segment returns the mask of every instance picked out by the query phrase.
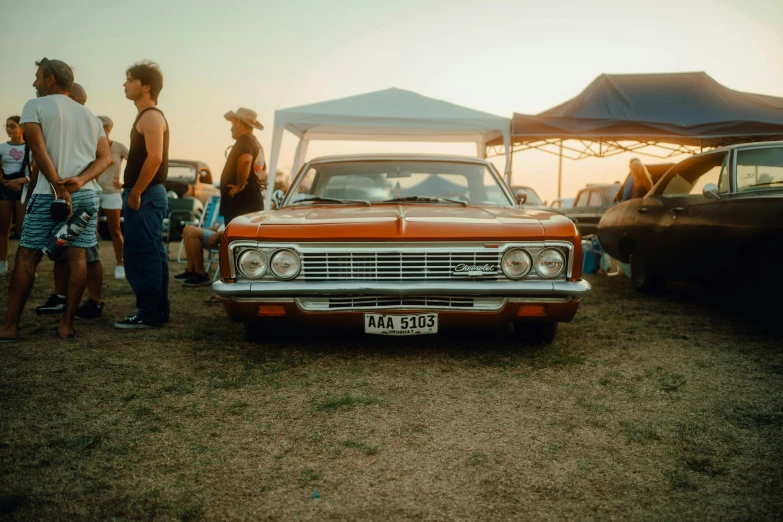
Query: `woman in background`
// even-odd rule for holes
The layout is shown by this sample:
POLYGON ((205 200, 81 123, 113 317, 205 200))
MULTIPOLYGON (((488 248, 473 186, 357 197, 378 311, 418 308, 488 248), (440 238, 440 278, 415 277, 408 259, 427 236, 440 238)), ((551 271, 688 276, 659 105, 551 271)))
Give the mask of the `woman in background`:
POLYGON ((27 151, 19 116, 12 116, 7 119, 5 128, 10 140, 0 145, 0 276, 5 276, 8 272, 8 247, 12 218, 15 214, 16 220, 17 234, 21 236, 22 226, 24 218, 24 209, 22 202, 23 187, 28 183, 29 167, 29 157, 25 158, 27 151))

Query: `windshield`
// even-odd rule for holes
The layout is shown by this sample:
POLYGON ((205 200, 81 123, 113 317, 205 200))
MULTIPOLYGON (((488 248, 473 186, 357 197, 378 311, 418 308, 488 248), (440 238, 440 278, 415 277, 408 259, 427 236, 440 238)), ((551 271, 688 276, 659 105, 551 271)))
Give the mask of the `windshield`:
POLYGON ((465 162, 408 160, 363 160, 312 164, 289 194, 288 205, 313 204, 335 204, 343 200, 347 203, 361 202, 374 204, 405 199, 412 203, 464 204, 513 206, 513 203, 503 190, 496 175, 485 165, 465 162))
POLYGON ((167 178, 168 181, 176 181, 192 183, 196 180, 196 168, 190 165, 176 164, 169 164, 167 178))

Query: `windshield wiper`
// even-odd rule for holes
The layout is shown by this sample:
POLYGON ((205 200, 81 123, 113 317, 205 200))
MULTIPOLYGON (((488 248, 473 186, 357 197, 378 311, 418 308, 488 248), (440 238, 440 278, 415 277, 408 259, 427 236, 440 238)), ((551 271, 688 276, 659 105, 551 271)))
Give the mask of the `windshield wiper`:
POLYGON ((315 197, 309 197, 303 198, 291 203, 293 205, 305 202, 321 202, 344 203, 356 203, 363 204, 369 206, 371 205, 370 201, 366 200, 343 199, 335 198, 330 198, 314 196, 315 197))
POLYGON ((435 202, 444 201, 462 205, 463 206, 467 206, 468 204, 465 200, 440 197, 412 196, 407 197, 395 198, 387 200, 384 200, 383 203, 408 202, 435 202))

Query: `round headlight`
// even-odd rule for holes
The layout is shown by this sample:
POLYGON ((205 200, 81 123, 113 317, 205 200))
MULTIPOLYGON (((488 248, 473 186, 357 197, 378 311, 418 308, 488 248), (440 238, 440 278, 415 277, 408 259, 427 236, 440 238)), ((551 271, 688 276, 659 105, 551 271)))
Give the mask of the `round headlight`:
POLYGON ((523 277, 530 271, 532 264, 531 257, 526 251, 519 249, 513 249, 506 252, 502 259, 501 265, 503 273, 509 278, 516 279, 523 277))
POLYGON ((242 252, 237 259, 237 267, 239 272, 244 276, 248 278, 254 279, 262 277, 265 273, 267 269, 267 263, 265 255, 261 251, 253 249, 249 249, 242 252))
POLYGON ((274 275, 282 279, 292 279, 299 273, 301 265, 299 257, 296 253, 290 250, 279 250, 271 257, 271 269, 274 275))
POLYGON ((565 259, 563 255, 559 250, 549 248, 541 251, 538 255, 536 261, 536 270, 541 277, 550 278, 554 278, 561 274, 565 268, 565 259))

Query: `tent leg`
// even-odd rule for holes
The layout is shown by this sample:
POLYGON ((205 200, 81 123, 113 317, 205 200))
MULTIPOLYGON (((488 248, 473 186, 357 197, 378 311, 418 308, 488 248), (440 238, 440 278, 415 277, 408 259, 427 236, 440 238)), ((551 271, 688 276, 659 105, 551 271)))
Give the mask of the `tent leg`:
POLYGON ((561 198, 562 178, 562 171, 563 149, 563 142, 564 141, 560 140, 559 149, 558 173, 558 186, 557 195, 558 199, 561 198))

